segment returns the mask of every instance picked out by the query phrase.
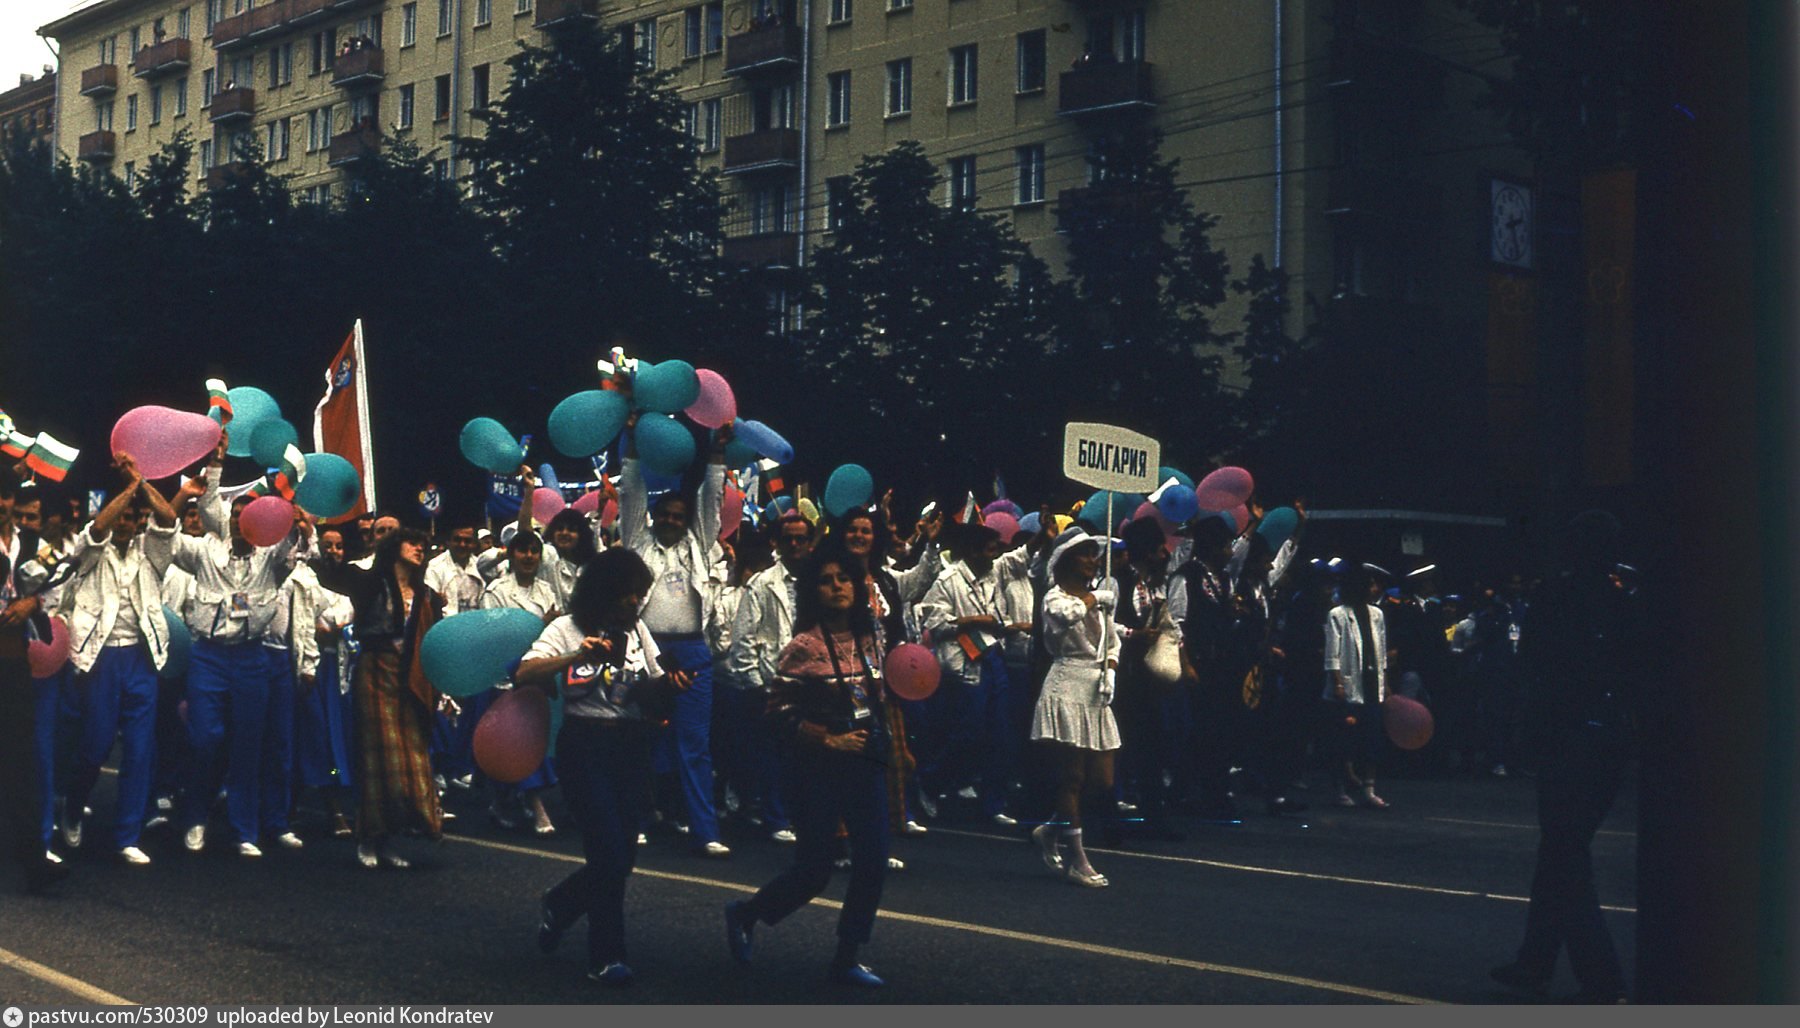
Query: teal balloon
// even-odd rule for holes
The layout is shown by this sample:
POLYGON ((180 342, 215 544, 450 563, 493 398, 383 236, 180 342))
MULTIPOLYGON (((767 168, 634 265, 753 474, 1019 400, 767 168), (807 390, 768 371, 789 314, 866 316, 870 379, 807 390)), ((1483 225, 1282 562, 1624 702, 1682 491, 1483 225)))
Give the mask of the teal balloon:
POLYGON ((1158 472, 1158 483, 1164 482, 1173 477, 1181 484, 1192 490, 1196 483, 1190 476, 1175 468, 1167 466, 1160 466, 1158 472))
POLYGON ((253 457, 253 439, 257 428, 264 422, 281 418, 279 406, 268 393, 255 387, 240 386, 227 390, 227 396, 233 409, 233 418, 227 427, 229 435, 227 453, 232 456, 253 457))
POLYGON ((273 418, 257 424, 250 435, 251 457, 261 466, 267 468, 278 468, 288 446, 297 444, 299 440, 297 431, 292 424, 281 418, 273 418))
POLYGON ((744 442, 734 437, 726 446, 725 453, 727 466, 734 469, 739 469, 747 467, 756 462, 759 456, 754 449, 744 442))
POLYGON ((346 514, 355 507, 360 496, 361 484, 356 468, 346 459, 335 454, 321 452, 305 455, 305 475, 295 490, 295 502, 306 512, 320 518, 329 520, 346 514))
POLYGON ((441 692, 452 697, 474 696, 507 680, 518 662, 542 632, 545 624, 538 616, 516 607, 462 612, 439 621, 428 630, 420 648, 421 663, 427 679, 441 692))
POLYGON ((1077 521, 1096 531, 1109 535, 1118 522, 1132 516, 1141 504, 1146 502, 1144 495, 1113 492, 1113 525, 1105 525, 1107 506, 1107 491, 1101 490, 1093 494, 1083 506, 1077 521))
POLYGON ((165 605, 162 610, 169 633, 169 649, 165 664, 158 674, 160 678, 168 680, 180 679, 186 675, 189 664, 192 645, 191 633, 180 617, 165 605))
POLYGON ((549 418, 548 429, 552 445, 564 455, 578 458, 589 457, 603 450, 619 435, 629 414, 629 406, 621 394, 610 390, 590 390, 576 393, 564 399, 553 410, 549 418))
POLYGON ((866 469, 857 464, 845 464, 834 470, 828 480, 824 494, 824 506, 827 513, 834 518, 841 517, 848 511, 866 505, 872 497, 874 488, 872 477, 866 469))
POLYGON ((503 474, 516 471, 523 461, 524 453, 516 438, 499 422, 493 419, 484 417, 471 420, 462 429, 459 441, 460 449, 465 458, 478 467, 495 474, 503 474))
POLYGON ((633 381, 633 401, 640 409, 673 415, 694 404, 700 396, 699 379, 693 366, 682 360, 671 360, 640 367, 633 381))
POLYGON ((666 414, 653 412, 640 415, 636 425, 635 442, 639 458, 648 470, 664 476, 679 476, 693 463, 696 447, 692 434, 682 425, 666 414))
POLYGON ((1298 527, 1300 518, 1297 511, 1290 507, 1280 507, 1267 512, 1259 523, 1256 530, 1266 541, 1272 550, 1277 550, 1291 538, 1298 527))

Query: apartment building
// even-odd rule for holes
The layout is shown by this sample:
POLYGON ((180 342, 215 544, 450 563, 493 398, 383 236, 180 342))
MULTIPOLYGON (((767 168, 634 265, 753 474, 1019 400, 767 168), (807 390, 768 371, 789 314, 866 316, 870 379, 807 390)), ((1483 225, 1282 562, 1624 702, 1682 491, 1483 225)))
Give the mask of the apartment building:
POLYGON ((49 143, 54 127, 55 69, 46 65, 42 77, 22 73, 18 87, 0 93, 0 146, 13 147, 20 139, 49 143))

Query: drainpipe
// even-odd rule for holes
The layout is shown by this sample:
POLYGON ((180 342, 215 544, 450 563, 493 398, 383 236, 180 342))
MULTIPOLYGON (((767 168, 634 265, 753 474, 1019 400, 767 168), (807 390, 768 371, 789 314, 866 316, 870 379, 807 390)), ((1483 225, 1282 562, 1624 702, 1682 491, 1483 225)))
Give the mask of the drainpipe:
POLYGON ((462 31, 463 1, 456 0, 454 7, 452 91, 450 159, 450 179, 452 183, 458 181, 459 145, 453 138, 461 134, 462 111, 461 106, 461 85, 463 74, 463 57, 464 39, 462 31))
POLYGON ((810 163, 810 121, 809 117, 813 28, 810 0, 802 0, 801 24, 803 35, 803 48, 799 119, 799 180, 796 199, 798 214, 797 266, 806 267, 809 220, 807 210, 807 186, 810 163))
POLYGON ((1274 234, 1272 256, 1272 267, 1280 269, 1283 265, 1285 214, 1285 150, 1283 94, 1284 30, 1284 0, 1273 0, 1274 71, 1273 76, 1274 104, 1273 128, 1274 136, 1274 234))
POLYGON ((60 156, 63 125, 65 112, 62 101, 62 95, 67 78, 64 72, 58 48, 52 46, 49 37, 39 36, 56 62, 56 86, 52 93, 52 125, 50 153, 52 164, 60 156))

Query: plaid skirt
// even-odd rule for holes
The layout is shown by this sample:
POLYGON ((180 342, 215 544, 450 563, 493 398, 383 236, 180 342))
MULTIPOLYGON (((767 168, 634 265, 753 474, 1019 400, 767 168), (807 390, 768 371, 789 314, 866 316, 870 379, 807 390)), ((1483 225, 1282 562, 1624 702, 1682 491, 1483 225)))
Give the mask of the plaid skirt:
POLYGON ((358 782, 361 799, 355 830, 359 841, 377 841, 393 833, 417 830, 433 840, 442 835, 442 811, 433 780, 429 749, 432 714, 405 686, 398 652, 365 649, 358 663, 353 689, 357 712, 358 782))

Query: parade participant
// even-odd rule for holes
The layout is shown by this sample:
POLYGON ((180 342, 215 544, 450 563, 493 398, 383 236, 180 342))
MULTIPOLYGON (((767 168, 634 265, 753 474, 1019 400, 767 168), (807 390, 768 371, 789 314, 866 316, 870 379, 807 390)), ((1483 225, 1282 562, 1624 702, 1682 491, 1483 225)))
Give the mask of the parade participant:
MULTIPOLYGON (((4 850, 23 870, 26 888, 35 893, 67 875, 68 867, 49 853, 39 785, 40 766, 35 713, 36 702, 27 656, 31 630, 28 626, 41 613, 37 597, 21 595, 16 574, 21 554, 28 555, 37 548, 35 534, 18 529, 12 520, 18 482, 12 469, 0 465, 0 827, 10 838, 4 850)), ((45 623, 40 622, 39 631, 48 631, 45 623)))
POLYGON ((170 634, 161 605, 161 573, 169 566, 177 516, 162 495, 139 475, 131 458, 121 453, 117 461, 124 480, 119 491, 73 544, 69 631, 75 646, 72 662, 88 699, 78 756, 67 798, 65 841, 73 848, 81 843, 83 812, 103 762, 122 736, 113 849, 127 864, 142 865, 151 861, 138 844, 146 812, 151 807, 158 672, 168 659, 170 634), (155 524, 144 524, 153 513, 155 524))
POLYGON ((188 481, 178 496, 197 497, 200 516, 208 531, 204 536, 174 535, 173 562, 194 577, 194 597, 186 622, 193 638, 186 694, 190 763, 178 823, 184 827, 184 844, 191 853, 204 848, 208 806, 219 788, 215 769, 221 750, 227 752, 227 810, 240 857, 261 857, 257 841, 266 826, 290 846, 300 841, 286 829, 287 800, 263 789, 274 770, 266 766, 272 702, 292 703, 292 693, 280 684, 288 676, 287 657, 265 645, 273 633, 286 634, 285 608, 279 601, 279 589, 300 549, 302 531, 291 532, 276 546, 256 547, 241 534, 240 515, 251 499, 243 495, 230 505, 225 526, 220 525, 219 479, 226 443, 223 436, 202 477, 188 481))
POLYGON ((345 563, 345 531, 334 526, 317 530, 318 556, 295 569, 284 585, 290 604, 290 644, 296 678, 295 746, 297 786, 317 790, 327 808, 333 837, 349 838, 353 833, 345 811, 355 780, 352 755, 353 710, 349 695, 349 679, 340 663, 342 629, 350 624, 354 613, 347 598, 324 587, 325 579, 343 583, 336 571, 345 563))
MULTIPOLYGON (((481 609, 520 609, 531 613, 547 625, 563 615, 557 588, 541 574, 543 555, 548 552, 535 532, 520 529, 508 544, 508 572, 486 588, 481 601, 481 609)), ((512 786, 495 783, 495 796, 489 812, 492 819, 503 828, 517 827, 510 808, 520 804, 532 820, 535 833, 541 836, 554 835, 555 827, 542 801, 541 791, 557 784, 551 758, 548 754, 543 764, 527 778, 512 786)), ((499 690, 491 690, 464 706, 463 718, 476 723, 497 696, 499 690)))
MULTIPOLYGON (((349 566, 365 571, 373 569, 376 563, 375 549, 384 538, 401 528, 398 518, 390 514, 383 513, 376 515, 364 515, 371 520, 365 534, 366 546, 361 556, 349 562, 349 566)), ((357 523, 362 526, 362 517, 357 523)))
MULTIPOLYGON (((186 695, 186 675, 159 677, 156 729, 156 769, 153 788, 156 808, 145 828, 157 827, 168 822, 175 809, 176 796, 187 776, 189 741, 181 707, 186 695)), ((183 625, 188 624, 193 605, 194 577, 172 562, 162 578, 161 602, 183 625)), ((179 492, 170 500, 178 513, 181 533, 191 537, 205 536, 206 529, 198 510, 197 497, 179 492)))
POLYGON ((459 524, 452 528, 445 551, 432 558, 426 566, 425 583, 443 602, 445 617, 480 608, 482 595, 488 583, 477 566, 475 555, 477 547, 477 525, 459 524))
MULTIPOLYGON (((76 689, 67 663, 46 678, 31 677, 35 704, 35 731, 38 771, 36 786, 43 812, 42 835, 46 859, 58 863, 63 859, 50 846, 58 824, 73 825, 76 846, 80 839, 80 810, 72 823, 65 818, 68 755, 78 747, 85 706, 85 692, 76 689)), ((59 547, 41 533, 44 525, 43 500, 36 483, 27 479, 19 488, 12 508, 12 523, 17 534, 36 537, 36 545, 20 552, 21 564, 35 559, 40 566, 50 570, 66 560, 71 540, 65 539, 59 547)), ((60 611, 63 585, 41 588, 35 595, 39 609, 50 615, 60 611)))
POLYGON ((566 607, 581 568, 598 553, 598 543, 586 516, 571 508, 565 508, 552 518, 544 530, 543 538, 549 544, 544 548, 542 573, 556 590, 559 605, 566 607))
POLYGON ((1127 560, 1115 564, 1116 589, 1120 598, 1115 618, 1124 639, 1118 659, 1118 693, 1110 708, 1120 734, 1124 778, 1136 791, 1143 832, 1162 841, 1180 841, 1184 836, 1170 828, 1164 818, 1173 811, 1165 775, 1175 788, 1188 786, 1187 758, 1192 734, 1191 683, 1196 679, 1193 669, 1182 662, 1179 677, 1171 682, 1152 673, 1146 662, 1152 644, 1166 631, 1172 634, 1180 654, 1180 623, 1185 615, 1186 593, 1181 579, 1169 573, 1169 555, 1164 531, 1156 520, 1146 517, 1130 521, 1121 532, 1127 560))
POLYGON ((630 549, 614 548, 600 553, 584 567, 570 600, 570 613, 550 623, 522 659, 513 676, 517 685, 561 692, 567 707, 557 746, 562 793, 582 839, 584 866, 544 893, 540 906, 538 945, 543 952, 553 952, 565 932, 584 916, 588 921, 589 979, 612 987, 628 985, 634 980, 625 942, 624 905, 626 883, 635 866, 638 829, 647 811, 651 782, 651 743, 654 726, 689 679, 680 669, 665 673, 654 638, 637 614, 655 580, 649 566, 630 549))
POLYGON ((1331 703, 1340 768, 1336 804, 1343 807, 1362 806, 1387 809, 1388 802, 1375 793, 1373 758, 1383 742, 1379 704, 1387 697, 1388 642, 1385 619, 1377 603, 1381 593, 1377 567, 1351 564, 1346 569, 1340 587, 1341 602, 1329 612, 1325 627, 1324 667, 1329 674, 1324 698, 1331 703))
MULTIPOLYGON (((713 711, 712 660, 703 631, 721 554, 718 541, 724 478, 724 449, 733 436, 729 425, 717 430, 696 500, 677 489, 662 494, 651 510, 641 464, 637 458, 635 432, 627 446, 619 483, 619 524, 622 545, 641 556, 655 578, 645 599, 643 621, 655 635, 666 666, 687 672, 692 683, 677 696, 669 730, 658 743, 658 771, 674 771, 687 812, 691 846, 703 856, 725 858, 731 851, 720 839, 714 800, 710 734, 713 711)), ((635 431, 635 415, 626 424, 635 431)))
POLYGON ((1203 819, 1226 821, 1235 819, 1237 812, 1230 795, 1230 769, 1239 744, 1241 679, 1233 682, 1228 654, 1235 611, 1227 571, 1236 532, 1228 513, 1204 516, 1193 524, 1191 556, 1180 568, 1186 613, 1182 621, 1182 638, 1188 664, 1194 669, 1197 678, 1192 697, 1194 740, 1191 756, 1196 804, 1203 819))
POLYGON ((763 772, 754 776, 756 793, 740 798, 758 808, 776 842, 790 843, 797 839, 788 820, 782 785, 775 771, 775 743, 763 723, 761 712, 768 704, 768 691, 775 681, 777 658, 794 633, 798 575, 813 548, 814 528, 804 517, 792 511, 775 522, 777 563, 750 579, 734 620, 729 666, 737 687, 748 694, 734 698, 733 716, 738 730, 748 734, 748 745, 755 748, 748 761, 763 772))
POLYGON ((735 621, 752 579, 773 564, 773 551, 767 537, 746 522, 732 537, 735 544, 724 547, 731 569, 725 581, 715 583, 706 631, 708 645, 713 655, 715 690, 714 737, 718 745, 720 783, 725 793, 723 806, 760 828, 763 824, 756 800, 764 793, 763 783, 776 775, 773 749, 761 739, 765 732, 760 714, 766 706, 766 693, 742 682, 730 669, 735 621))
POLYGON ((1530 739, 1539 761, 1538 794, 1540 838, 1524 938, 1513 963, 1495 969, 1491 976, 1506 985, 1542 991, 1551 978, 1561 950, 1566 947, 1579 988, 1572 1001, 1608 1005, 1625 1001, 1625 978, 1596 893, 1591 849, 1595 834, 1615 801, 1631 759, 1634 711, 1642 684, 1651 674, 1646 658, 1655 649, 1645 638, 1645 618, 1640 599, 1614 574, 1620 545, 1620 525, 1611 514, 1593 509, 1575 517, 1565 531, 1565 570, 1549 581, 1540 597, 1536 630, 1530 640, 1534 666, 1540 669, 1529 707, 1530 739))
POLYGON ((1053 659, 1034 712, 1031 738, 1052 751, 1060 773, 1054 822, 1040 825, 1030 833, 1046 864, 1079 886, 1106 887, 1110 881, 1091 866, 1083 845, 1082 802, 1108 795, 1113 786, 1114 758, 1122 742, 1112 710, 1122 645, 1120 628, 1111 620, 1116 593, 1092 586, 1099 573, 1101 546, 1109 542, 1076 529, 1058 543, 1047 564, 1052 585, 1042 604, 1044 646, 1053 659), (1059 842, 1069 846, 1070 857, 1066 860, 1059 854, 1059 842))
POLYGON ((840 822, 847 829, 851 863, 850 879, 838 924, 838 946, 828 972, 832 982, 874 988, 884 981, 857 960, 858 949, 869 942, 887 868, 888 837, 884 765, 892 750, 882 709, 887 700, 880 670, 882 659, 867 591, 867 571, 857 559, 835 545, 813 552, 796 578, 796 634, 779 655, 769 712, 786 744, 784 754, 798 839, 794 865, 748 899, 725 905, 729 950, 740 963, 750 961, 755 922, 775 925, 819 895, 830 882, 840 822))
POLYGON ((388 533, 376 546, 370 571, 345 566, 325 586, 349 596, 355 610, 354 632, 361 650, 352 690, 356 709, 358 749, 357 783, 360 796, 355 828, 358 862, 365 867, 408 868, 411 863, 393 847, 393 836, 414 829, 435 840, 441 837, 443 813, 431 774, 429 743, 431 719, 440 698, 419 666, 419 648, 428 629, 439 619, 434 597, 423 581, 425 536, 416 530, 401 529, 388 533))

